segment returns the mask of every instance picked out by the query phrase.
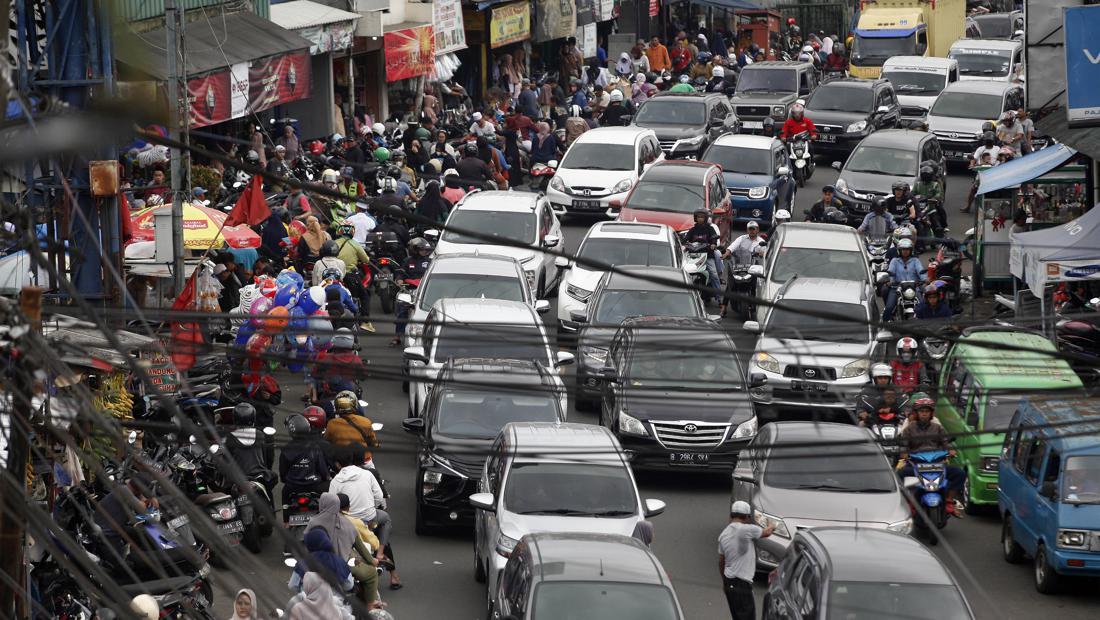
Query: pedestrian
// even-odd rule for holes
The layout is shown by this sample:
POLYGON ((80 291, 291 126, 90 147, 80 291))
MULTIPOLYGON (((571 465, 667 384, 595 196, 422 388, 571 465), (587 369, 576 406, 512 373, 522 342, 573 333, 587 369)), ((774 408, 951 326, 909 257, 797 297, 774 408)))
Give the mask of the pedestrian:
POLYGON ((296 134, 292 125, 288 124, 284 126, 284 134, 277 140, 276 144, 284 148, 286 159, 292 163, 300 156, 300 142, 296 134))
POLYGON ((722 575, 723 587, 732 620, 756 620, 756 614, 752 583, 756 568, 756 557, 755 540, 768 537, 775 531, 773 525, 763 528, 752 523, 752 510, 746 501, 734 501, 731 507, 730 522, 721 533, 718 538, 719 567, 722 575))
POLYGON ((258 616, 256 611, 258 606, 254 591, 246 588, 239 589, 234 599, 233 610, 233 614, 228 620, 256 620, 258 616))
POLYGON ((653 36, 648 47, 644 50, 648 58, 651 70, 658 73, 671 69, 672 65, 668 50, 661 42, 657 36, 653 36))
POLYGON ((444 198, 441 192, 439 181, 432 180, 427 183, 423 197, 418 201, 415 213, 417 215, 431 220, 439 224, 443 224, 446 220, 453 206, 451 202, 444 198))
POLYGON ((1022 154, 1029 154, 1034 150, 1033 141, 1034 121, 1030 118, 1026 108, 1021 108, 1016 112, 1017 122, 1023 134, 1023 138, 1020 146, 1022 154))

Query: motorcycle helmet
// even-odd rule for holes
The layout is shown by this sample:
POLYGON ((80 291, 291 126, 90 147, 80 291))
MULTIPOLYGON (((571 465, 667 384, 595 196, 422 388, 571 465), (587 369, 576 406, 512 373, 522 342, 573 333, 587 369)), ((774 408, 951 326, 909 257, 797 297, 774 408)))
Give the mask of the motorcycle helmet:
POLYGON ((927 395, 923 395, 918 398, 915 398, 912 405, 914 411, 919 411, 923 409, 927 409, 934 412, 935 406, 935 401, 927 395))
POLYGON ((715 66, 712 70, 712 77, 719 78, 724 78, 725 72, 723 66, 715 66))
POLYGON ((330 267, 326 269, 322 272, 322 279, 337 282, 341 281, 343 276, 339 269, 330 267))
POLYGON ((347 237, 349 238, 354 236, 355 230, 354 225, 345 223, 340 225, 337 229, 337 235, 340 237, 347 237))
POLYGON ((336 170, 332 169, 325 169, 322 173, 321 177, 322 183, 327 183, 338 184, 340 178, 340 174, 336 170))
POLYGON ((709 217, 709 212, 705 209, 697 209, 693 211, 693 221, 697 221, 698 217, 702 215, 704 223, 709 217))
POLYGON ((350 166, 344 166, 341 170, 341 177, 347 179, 354 179, 354 169, 350 166))
POLYGON ((896 349, 898 357, 904 362, 908 363, 914 359, 917 353, 918 347, 918 343, 914 338, 906 336, 898 340, 896 344, 896 349))
POLYGON ((428 241, 421 237, 417 237, 409 241, 408 245, 409 253, 415 255, 423 248, 431 249, 431 245, 428 241))
POLYGON ((381 136, 385 131, 385 126, 382 122, 377 122, 372 125, 371 129, 374 134, 381 136))
POLYGON ((153 194, 146 199, 146 205, 151 207, 155 206, 159 206, 164 204, 164 200, 163 195, 159 194, 153 194))
POLYGON ((906 249, 912 251, 913 249, 913 243, 911 239, 907 238, 901 238, 897 243, 897 248, 899 252, 906 249))
POLYGON ((679 83, 684 84, 686 84, 690 82, 690 76, 686 74, 684 74, 679 77, 679 83))
POLYGON ((397 188, 397 183, 395 178, 389 176, 385 176, 381 181, 380 188, 381 192, 396 192, 397 188))
POLYGON ((309 145, 308 150, 311 155, 316 156, 321 156, 324 152, 324 144, 318 140, 313 140, 309 145))
POLYGON ((343 327, 336 331, 332 339, 332 348, 351 349, 354 347, 354 338, 353 334, 349 328, 343 327))
POLYGON ((874 212, 878 214, 882 214, 885 210, 886 205, 884 198, 875 198, 872 202, 872 208, 874 212))
POLYGON ((377 163, 382 164, 386 163, 390 158, 390 151, 385 147, 379 147, 374 150, 373 154, 374 158, 377 163))
POLYGON ((912 236, 912 232, 908 226, 898 226, 894 231, 895 240, 900 242, 903 239, 908 239, 912 236))
POLYGON ((940 293, 939 287, 940 282, 936 281, 925 286, 923 293, 926 298, 930 295, 939 295, 940 293))
POLYGON ((810 44, 806 44, 801 48, 801 52, 808 54, 813 54, 815 51, 814 47, 810 44))
POLYGON ((466 142, 463 148, 464 152, 467 156, 476 156, 478 152, 478 147, 476 142, 466 142))
POLYGON ((349 392, 341 392, 334 400, 333 406, 336 414, 339 415, 358 414, 357 399, 353 393, 349 392))
POLYGON ((795 25, 792 25, 789 30, 791 34, 797 35, 801 35, 801 30, 799 26, 795 25))
POLYGON ((834 54, 842 55, 846 52, 845 47, 843 43, 835 43, 833 48, 834 54))
POLYGON ((872 379, 884 377, 888 378, 892 378, 893 373, 891 368, 888 364, 882 363, 876 363, 871 367, 870 374, 872 379))
POLYGON ((812 49, 815 53, 820 51, 821 44, 817 41, 813 41, 811 44, 812 49))
POLYGON ((909 183, 902 181, 895 181, 892 185, 892 193, 900 190, 904 193, 908 193, 910 189, 909 183))
POLYGON ((790 107, 789 114, 789 118, 796 120, 801 120, 804 115, 804 106, 799 103, 795 103, 790 107))
POLYGON ((791 220, 791 216, 790 212, 785 209, 781 209, 776 211, 775 215, 776 225, 789 222, 791 220))
POLYGON ((394 150, 392 154, 392 159, 393 163, 399 167, 403 167, 406 161, 406 156, 403 149, 399 148, 394 150))
POLYGON ((933 181, 934 172, 933 168, 929 165, 922 165, 919 173, 921 181, 927 183, 933 181))
POLYGON ((787 19, 787 25, 791 27, 795 27, 796 23, 796 19, 792 17, 787 19))
POLYGON ((158 601, 152 595, 146 594, 141 594, 134 597, 130 603, 130 609, 133 614, 142 620, 158 620, 160 617, 160 609, 158 601))
POLYGON ((443 176, 444 178, 452 176, 458 176, 458 172, 454 168, 450 168, 443 172, 443 176))
POLYGON ((770 116, 766 116, 763 121, 763 127, 766 134, 774 133, 774 128, 775 120, 770 116))
POLYGON ((255 425, 256 417, 256 409, 252 404, 246 403, 239 403, 234 407, 233 414, 234 423, 238 426, 250 427, 255 425))
POLYGON ((386 175, 396 180, 401 178, 402 174, 402 168, 395 164, 387 167, 386 170, 386 175))
POLYGON ((624 98, 622 91, 616 89, 611 92, 609 101, 613 103, 616 102, 622 102, 624 98))
POLYGON ((312 426, 309 420, 300 414, 292 414, 286 418, 284 423, 289 435, 294 438, 310 435, 312 426))
POLYGON ((322 430, 326 427, 327 421, 327 416, 324 410, 318 406, 309 406, 304 409, 301 415, 308 423, 311 428, 322 430))
POLYGON ((644 73, 644 82, 655 83, 661 76, 655 72, 652 71, 644 73))
POLYGON ((258 153, 254 150, 249 150, 246 155, 245 159, 246 163, 253 165, 259 165, 260 161, 258 153))
POLYGON ((713 54, 706 52, 700 52, 696 57, 698 64, 705 64, 709 62, 713 58, 713 54))

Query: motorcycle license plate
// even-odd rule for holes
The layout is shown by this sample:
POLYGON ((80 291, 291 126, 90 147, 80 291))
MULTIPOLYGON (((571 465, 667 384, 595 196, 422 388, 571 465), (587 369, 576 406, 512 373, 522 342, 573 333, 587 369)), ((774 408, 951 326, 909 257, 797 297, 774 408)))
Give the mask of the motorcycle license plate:
POLYGON ((242 532, 244 528, 242 520, 237 520, 231 522, 218 524, 218 532, 225 534, 229 534, 242 532))
POLYGON ((837 136, 829 134, 819 134, 818 140, 823 143, 837 143, 837 136))
POLYGON ((198 573, 200 578, 204 578, 208 576, 211 571, 211 567, 209 563, 204 563, 200 569, 198 573))
POLYGON ((670 464, 677 465, 704 465, 708 463, 709 459, 709 454, 703 453, 670 453, 670 464))
POLYGON ((313 515, 311 514, 297 514, 289 516, 288 523, 291 526, 304 525, 308 524, 309 521, 313 515))
POLYGON ((819 382, 796 380, 791 380, 791 389, 794 390, 824 392, 828 390, 828 383, 819 382))
POLYGON ((168 521, 168 528, 175 530, 189 523, 189 519, 187 515, 183 515, 168 521))
POLYGON ((748 129, 763 129, 763 121, 742 121, 742 127, 748 129))
POLYGON ((602 206, 599 200, 572 200, 572 207, 576 209, 598 209, 602 206))

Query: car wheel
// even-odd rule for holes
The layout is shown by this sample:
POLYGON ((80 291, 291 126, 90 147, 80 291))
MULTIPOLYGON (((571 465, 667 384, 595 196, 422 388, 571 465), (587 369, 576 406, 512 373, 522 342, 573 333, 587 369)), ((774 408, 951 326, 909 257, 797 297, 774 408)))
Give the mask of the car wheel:
POLYGON ((973 516, 981 512, 981 508, 972 502, 970 477, 969 474, 964 484, 963 492, 960 499, 965 514, 973 516))
POLYGON ((1013 564, 1021 563, 1025 558, 1025 553, 1023 548, 1018 544, 1014 538, 1011 525, 1012 515, 1007 512, 1003 518, 1001 537, 1001 543, 1003 556, 1006 562, 1013 564))
POLYGON ((1034 569, 1035 587, 1040 593, 1047 594, 1053 594, 1057 592, 1059 588, 1059 576, 1047 560, 1045 546, 1040 542, 1036 551, 1034 559, 1034 569))

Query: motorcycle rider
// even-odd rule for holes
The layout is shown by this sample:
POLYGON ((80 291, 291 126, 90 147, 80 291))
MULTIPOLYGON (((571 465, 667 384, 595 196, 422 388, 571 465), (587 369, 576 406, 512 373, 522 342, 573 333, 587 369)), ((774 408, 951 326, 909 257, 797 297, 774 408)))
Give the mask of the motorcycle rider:
POLYGON ((916 310, 916 319, 942 319, 951 320, 953 317, 953 313, 950 307, 947 303, 943 303, 943 297, 936 283, 930 283, 925 287, 923 297, 923 303, 919 304, 916 310))
POLYGON ((705 92, 710 92, 725 93, 727 89, 733 88, 734 84, 726 79, 725 74, 725 68, 720 65, 716 65, 711 71, 712 76, 705 87, 705 92))
POLYGON ((332 447, 337 449, 354 445, 359 447, 364 453, 364 462, 373 459, 369 449, 380 445, 373 428, 372 421, 365 416, 361 415, 357 396, 351 390, 340 392, 333 401, 333 405, 336 416, 328 422, 325 431, 325 439, 332 447))
POLYGON ((631 114, 623 104, 624 99, 623 94, 620 90, 616 89, 611 91, 609 98, 609 105, 602 113, 601 120, 602 126, 624 126, 623 116, 631 114))
POLYGON ((897 243, 898 256, 892 258, 887 267, 887 272, 890 278, 886 285, 887 289, 884 311, 882 317, 883 323, 892 320, 897 303, 899 294, 897 287, 900 283, 905 281, 922 282, 926 280, 927 273, 920 261, 913 253, 913 242, 908 239, 903 239, 897 243))
POLYGON ((759 235, 760 227, 756 221, 749 221, 746 226, 746 234, 740 236, 728 246, 722 256, 725 260, 734 256, 734 264, 757 264, 760 258, 764 257, 764 249, 763 244, 765 239, 759 235))
POLYGON ((794 136, 804 132, 808 134, 808 139, 813 140, 817 138, 817 131, 815 125, 809 118, 805 116, 805 106, 800 103, 796 103, 791 106, 788 117, 782 126, 780 133, 780 138, 785 141, 794 136))
POLYGON ((848 67, 848 60, 845 54, 845 49, 843 43, 837 43, 833 45, 832 52, 826 58, 824 68, 824 72, 832 72, 836 71, 843 72, 847 71, 848 67))
POLYGON ((930 381, 925 364, 918 358, 918 343, 913 337, 902 337, 896 344, 897 357, 889 362, 893 375, 893 383, 904 393, 912 392, 922 385, 929 385, 930 381))
MULTIPOLYGON (((907 461, 909 453, 941 450, 947 451, 949 457, 954 457, 956 453, 952 441, 943 426, 933 421, 935 403, 931 398, 924 396, 914 400, 913 405, 916 419, 903 427, 898 436, 900 451, 899 465, 897 471, 899 477, 903 479, 908 476, 918 476, 915 467, 907 461)), ((945 494, 945 509, 948 515, 956 516, 955 498, 964 487, 967 476, 966 472, 957 466, 945 464, 947 483, 945 494)))
POLYGON ((362 285, 363 276, 370 268, 370 258, 360 243, 353 239, 356 230, 354 224, 346 223, 337 228, 338 239, 335 241, 339 248, 337 257, 345 263, 347 270, 341 281, 356 302, 362 319, 361 329, 371 332, 375 331, 370 319, 370 303, 371 299, 369 288, 362 285))
POLYGON ((860 232, 871 238, 881 238, 886 236, 895 229, 896 225, 893 217, 890 213, 886 211, 886 203, 884 198, 875 198, 872 203, 872 210, 867 214, 862 222, 857 229, 860 232))
MULTIPOLYGON (((146 513, 149 509, 159 509, 159 503, 155 497, 156 478, 150 473, 143 471, 137 471, 131 475, 125 484, 117 484, 99 503, 93 519, 101 529, 103 542, 114 549, 124 549, 127 540, 141 540, 130 532, 130 524, 135 515, 146 513)), ((144 554, 132 554, 139 559, 144 554)))
MULTIPOLYGON (((331 444, 323 439, 309 418, 301 414, 291 414, 284 423, 290 436, 289 442, 282 448, 279 459, 279 476, 283 483, 281 494, 282 505, 287 506, 291 494, 306 492, 320 494, 327 490, 334 465, 334 457, 331 444)), ((319 428, 324 429, 323 422, 326 415, 320 407, 311 406, 306 408, 314 420, 319 419, 321 424, 319 428)), ((284 524, 289 520, 289 511, 283 510, 284 524)))
POLYGON ((381 215, 386 214, 393 210, 393 207, 404 208, 404 199, 397 194, 398 186, 396 180, 388 176, 382 176, 380 183, 380 194, 372 199, 370 203, 372 213, 377 217, 381 215))
POLYGON ((329 269, 334 269, 338 271, 342 277, 347 271, 347 266, 345 262, 337 257, 339 253, 339 247, 337 243, 330 239, 322 244, 319 255, 321 256, 314 265, 311 276, 312 286, 320 285, 325 279, 324 272, 329 269))
POLYGON ((903 181, 897 181, 892 184, 892 194, 884 199, 887 211, 895 216, 896 220, 906 220, 913 223, 916 219, 916 208, 909 184, 903 181))
POLYGON ((694 243, 705 243, 708 248, 707 270, 708 276, 708 284, 714 291, 715 296, 720 295, 720 283, 716 253, 717 246, 720 236, 714 225, 709 222, 709 212, 705 209, 698 209, 693 212, 694 225, 685 233, 684 240, 685 246, 694 243))
MULTIPOLYGON (((431 243, 420 237, 418 237, 409 242, 410 254, 403 265, 397 281, 397 285, 403 285, 406 280, 418 280, 424 276, 432 261, 431 254, 434 248, 431 243)), ((394 346, 399 345, 406 328, 406 322, 409 312, 409 307, 404 304, 398 304, 396 309, 395 334, 389 345, 394 346)))
POLYGON ((826 216, 827 210, 831 208, 841 209, 843 205, 839 199, 835 198, 835 188, 831 185, 825 185, 822 189, 822 198, 812 205, 807 215, 807 222, 828 223, 826 216))
POLYGON ((493 172, 487 163, 478 156, 478 147, 476 142, 467 142, 463 147, 463 157, 456 165, 455 169, 463 183, 471 183, 482 185, 487 183, 493 180, 493 172))
POLYGON ((887 425, 892 424, 900 426, 904 420, 904 401, 899 398, 898 389, 892 385, 887 385, 877 390, 876 399, 859 400, 858 425, 864 427, 878 425, 887 425))
POLYGON ((943 205, 944 201, 942 186, 935 178, 935 170, 931 163, 925 163, 920 166, 919 178, 912 190, 914 200, 921 201, 934 200, 938 202, 935 213, 939 222, 933 222, 933 228, 945 228, 947 224, 946 212, 943 205))
POLYGON ((274 455, 273 438, 259 432, 256 424, 257 416, 256 408, 251 403, 239 403, 233 409, 233 422, 236 428, 226 435, 224 440, 226 451, 247 478, 258 477, 270 496, 278 479, 271 468, 274 455))

